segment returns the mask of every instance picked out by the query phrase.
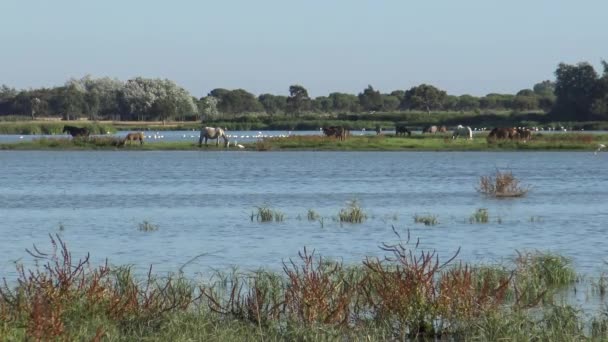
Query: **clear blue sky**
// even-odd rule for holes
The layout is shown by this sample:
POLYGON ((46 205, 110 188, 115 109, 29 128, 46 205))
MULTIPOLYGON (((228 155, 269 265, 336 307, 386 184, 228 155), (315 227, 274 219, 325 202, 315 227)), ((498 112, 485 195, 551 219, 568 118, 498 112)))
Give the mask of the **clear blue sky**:
POLYGON ((243 88, 257 95, 262 93, 287 94, 289 85, 302 84, 313 97, 336 91, 358 94, 369 84, 383 92, 408 88, 423 83, 432 84, 455 95, 470 94, 479 96, 492 92, 514 93, 544 79, 554 79, 553 73, 559 62, 574 63, 587 60, 600 72, 600 59, 608 59, 608 1, 514 0, 508 1, 474 0, 450 1, 364 0, 311 0, 305 1, 271 0, 172 1, 114 0, 93 1, 79 0, 1 0, 0 8, 0 83, 19 88, 31 88, 60 85, 70 78, 90 74, 94 77, 108 76, 124 80, 137 76, 172 79, 198 97, 205 95, 213 88, 243 88))

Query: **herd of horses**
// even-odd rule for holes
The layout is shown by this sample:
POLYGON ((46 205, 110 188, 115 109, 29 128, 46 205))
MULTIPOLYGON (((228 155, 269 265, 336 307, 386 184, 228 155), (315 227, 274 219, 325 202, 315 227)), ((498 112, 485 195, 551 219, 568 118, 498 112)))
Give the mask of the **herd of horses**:
MULTIPOLYGON (((532 131, 526 128, 516 127, 496 127, 490 131, 487 137, 488 142, 507 139, 529 141, 532 137, 532 131)), ((204 142, 207 147, 208 140, 216 140, 216 146, 219 146, 219 140, 223 139, 225 148, 229 146, 229 140, 225 130, 219 127, 202 127, 198 143, 200 148, 204 142)), ((341 141, 346 140, 350 134, 350 130, 342 126, 330 126, 321 128, 325 136, 335 138, 341 141)), ((80 138, 87 139, 91 133, 88 128, 65 125, 62 132, 70 134, 74 138, 80 138)), ((459 125, 452 131, 452 139, 456 139, 460 137, 467 139, 473 139, 472 129, 468 126, 459 125)), ((123 146, 134 141, 143 144, 145 136, 142 132, 131 132, 126 135, 124 139, 118 144, 123 146)), ((427 134, 448 133, 448 129, 445 125, 440 126, 432 125, 423 128, 422 133, 427 134)), ((412 132, 403 124, 395 124, 395 136, 411 136, 412 132)), ((376 128, 376 134, 382 134, 382 130, 378 125, 376 128)))

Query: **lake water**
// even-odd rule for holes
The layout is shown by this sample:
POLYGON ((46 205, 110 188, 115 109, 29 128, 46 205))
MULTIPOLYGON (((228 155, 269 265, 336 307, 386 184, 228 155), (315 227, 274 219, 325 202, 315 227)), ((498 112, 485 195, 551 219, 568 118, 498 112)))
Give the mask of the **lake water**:
POLYGON ((436 249, 442 259, 446 259, 461 246, 460 259, 475 262, 499 262, 514 256, 516 250, 550 250, 573 258, 578 272, 597 275, 606 260, 606 240, 608 216, 608 153, 567 152, 341 152, 151 151, 0 151, 0 277, 15 277, 14 262, 32 263, 25 250, 34 244, 44 251, 50 250, 49 234, 59 233, 77 259, 89 251, 94 262, 109 261, 114 264, 131 264, 141 271, 152 265, 157 272, 175 271, 193 257, 207 252, 183 269, 190 275, 237 265, 242 269, 266 268, 279 269, 282 261, 295 256, 305 246, 324 256, 357 263, 367 255, 382 255, 379 245, 383 242, 396 242, 393 226, 405 236, 408 228, 413 239, 420 238, 422 249, 436 249), (532 189, 525 198, 500 200, 485 198, 474 190, 480 176, 493 173, 497 168, 508 169, 532 189), (333 219, 351 199, 357 199, 369 218, 364 224, 341 224, 333 219), (251 212, 263 204, 285 213, 285 222, 261 223, 250 221, 251 212), (491 218, 489 224, 470 224, 469 217, 479 208, 487 208, 491 218), (414 214, 435 214, 440 224, 430 227, 413 223, 414 214), (145 233, 137 228, 144 220, 159 226, 159 231, 145 233), (307 209, 313 209, 324 217, 323 226, 318 221, 308 222, 307 209))

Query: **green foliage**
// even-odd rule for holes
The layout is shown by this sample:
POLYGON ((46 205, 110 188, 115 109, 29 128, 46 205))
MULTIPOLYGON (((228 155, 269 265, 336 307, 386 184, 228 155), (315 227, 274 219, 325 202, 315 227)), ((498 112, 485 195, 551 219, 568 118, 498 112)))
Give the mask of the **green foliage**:
POLYGON ((298 116, 301 112, 310 109, 311 100, 306 89, 300 85, 290 85, 289 90, 290 95, 286 100, 286 110, 294 116, 298 116))
POLYGON ((447 93, 431 85, 421 84, 406 91, 402 102, 401 107, 407 109, 413 109, 426 110, 429 115, 432 110, 438 110, 442 108, 443 103, 447 97, 447 93))

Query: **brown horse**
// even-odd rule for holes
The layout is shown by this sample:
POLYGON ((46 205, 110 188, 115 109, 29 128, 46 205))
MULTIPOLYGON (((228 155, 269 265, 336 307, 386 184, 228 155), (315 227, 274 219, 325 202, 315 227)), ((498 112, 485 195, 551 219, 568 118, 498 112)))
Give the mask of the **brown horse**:
POLYGON ((341 126, 330 126, 328 127, 323 127, 322 129, 324 134, 329 137, 335 137, 339 139, 341 141, 346 140, 346 139, 349 134, 349 130, 341 126))
POLYGON ((490 140, 505 139, 512 139, 517 138, 518 134, 518 133, 517 129, 509 127, 510 128, 501 127, 497 127, 493 129, 492 129, 487 138, 490 142, 490 140))
POLYGON ((129 144, 130 146, 132 142, 133 141, 139 141, 142 146, 144 142, 144 136, 143 132, 131 132, 133 133, 128 133, 122 143, 123 147, 125 145, 128 140, 129 144))

